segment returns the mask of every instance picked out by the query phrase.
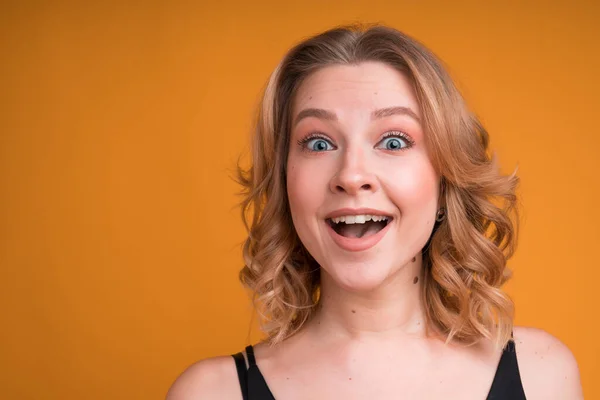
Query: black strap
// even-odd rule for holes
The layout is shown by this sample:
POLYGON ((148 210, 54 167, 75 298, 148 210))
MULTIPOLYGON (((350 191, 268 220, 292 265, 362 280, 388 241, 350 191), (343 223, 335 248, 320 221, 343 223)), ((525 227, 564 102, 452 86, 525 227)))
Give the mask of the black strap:
POLYGON ((250 345, 245 348, 245 349, 248 360, 249 367, 255 366, 256 364, 253 347, 250 345))
POLYGON ((248 382, 246 364, 243 354, 240 352, 231 356, 234 358, 237 372, 243 399, 244 400, 248 400, 248 382))
POLYGON ((520 400, 525 400, 525 395, 520 377, 516 354, 515 342, 511 338, 508 342, 502 354, 487 400, 499 400, 503 399, 520 400))
POLYGON ((248 396, 252 399, 269 400, 276 400, 269 388, 256 362, 253 346, 250 345, 245 348, 249 366, 247 373, 248 396))

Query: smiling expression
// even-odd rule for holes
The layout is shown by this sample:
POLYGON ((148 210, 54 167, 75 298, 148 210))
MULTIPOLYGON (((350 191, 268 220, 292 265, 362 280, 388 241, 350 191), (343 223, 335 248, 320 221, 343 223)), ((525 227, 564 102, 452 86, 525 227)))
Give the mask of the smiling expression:
POLYGON ((438 206, 439 176, 432 165, 426 147, 419 106, 409 80, 394 68, 380 62, 366 62, 356 65, 338 65, 325 67, 312 74, 300 85, 293 103, 291 137, 287 165, 287 190, 294 227, 302 243, 328 275, 339 284, 350 290, 371 290, 398 273, 424 247, 432 232, 438 206))

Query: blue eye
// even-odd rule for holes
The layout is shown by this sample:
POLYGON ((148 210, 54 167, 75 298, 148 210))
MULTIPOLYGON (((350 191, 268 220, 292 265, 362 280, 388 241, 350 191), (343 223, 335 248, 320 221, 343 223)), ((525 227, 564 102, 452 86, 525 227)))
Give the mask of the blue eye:
POLYGON ((399 150, 404 150, 408 148, 412 147, 413 143, 406 137, 400 133, 390 133, 380 142, 386 150, 396 151, 399 150))
POLYGON ((333 149, 333 147, 328 141, 321 138, 312 138, 314 139, 310 139, 305 142, 305 146, 308 151, 319 152, 331 150, 333 149))
MULTIPOLYGON (((402 132, 397 131, 393 131, 385 134, 383 139, 379 142, 377 147, 381 147, 382 144, 385 150, 394 151, 398 151, 407 149, 413 146, 414 144, 413 140, 407 135, 402 132)), ((337 149, 327 138, 313 134, 298 141, 298 143, 301 147, 303 151, 314 152, 324 152, 337 149)))

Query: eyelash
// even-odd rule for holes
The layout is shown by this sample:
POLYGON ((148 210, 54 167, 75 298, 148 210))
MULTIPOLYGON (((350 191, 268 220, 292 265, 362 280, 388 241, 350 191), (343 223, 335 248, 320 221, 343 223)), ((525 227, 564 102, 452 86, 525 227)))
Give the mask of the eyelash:
MULTIPOLYGON (((406 147, 396 150, 389 150, 392 151, 400 151, 407 150, 414 146, 415 142, 409 135, 401 131, 389 131, 384 134, 381 139, 378 143, 389 137, 394 137, 399 138, 403 140, 407 143, 406 147)), ((311 133, 305 137, 301 139, 296 143, 302 147, 302 151, 313 152, 324 152, 320 151, 312 150, 306 147, 306 144, 310 141, 314 139, 321 139, 328 142, 329 144, 333 146, 331 142, 325 135, 318 133, 311 133)))

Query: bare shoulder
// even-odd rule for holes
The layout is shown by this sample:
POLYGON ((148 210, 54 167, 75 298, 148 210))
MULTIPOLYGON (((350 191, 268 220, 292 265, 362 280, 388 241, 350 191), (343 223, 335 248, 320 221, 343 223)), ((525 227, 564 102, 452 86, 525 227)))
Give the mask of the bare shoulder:
POLYGON ((195 400, 197 399, 208 400, 216 399, 221 400, 241 400, 242 396, 234 361, 231 356, 222 356, 207 359, 197 362, 186 369, 175 381, 167 394, 166 400, 195 400))
POLYGON ((583 399, 579 370, 575 357, 567 346, 554 336, 540 329, 527 327, 514 327, 513 331, 520 374, 523 385, 527 398, 532 400, 541 399, 547 400, 554 399, 583 399))

